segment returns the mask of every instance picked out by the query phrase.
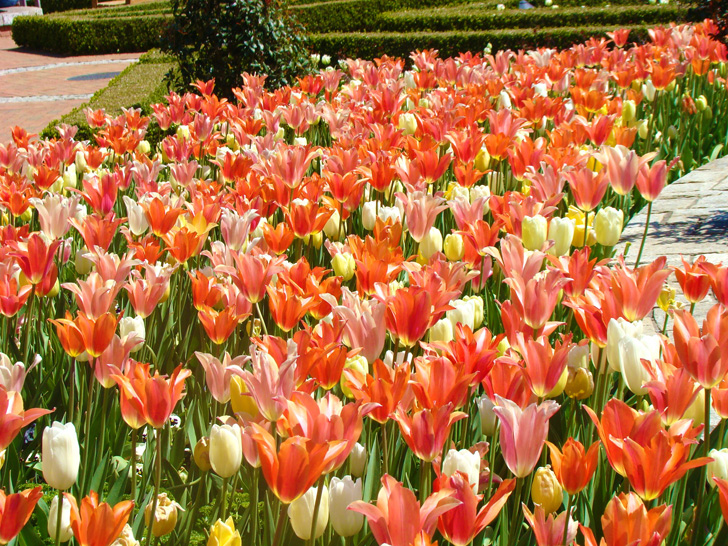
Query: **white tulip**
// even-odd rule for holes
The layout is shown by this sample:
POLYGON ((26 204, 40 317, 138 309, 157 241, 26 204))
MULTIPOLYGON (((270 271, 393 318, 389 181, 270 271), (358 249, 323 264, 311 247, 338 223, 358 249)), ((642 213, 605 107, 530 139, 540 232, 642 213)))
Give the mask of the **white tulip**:
POLYGON ((459 471, 466 475, 471 486, 476 494, 478 490, 480 475, 480 467, 481 459, 479 454, 471 452, 465 449, 458 451, 454 449, 450 449, 445 457, 442 467, 442 473, 450 477, 459 471))
POLYGON ((44 430, 42 440, 42 471, 46 483, 55 489, 67 491, 76 481, 80 464, 80 453, 77 435, 73 423, 66 423, 55 422, 44 430))
POLYGON ((711 487, 715 487, 716 485, 712 478, 715 477, 724 480, 728 479, 728 448, 724 448, 720 450, 711 449, 708 455, 714 461, 707 464, 707 480, 711 487))
POLYGON ((240 427, 237 423, 232 425, 213 425, 210 435, 209 449, 210 457, 210 463, 214 472, 223 478, 230 478, 238 471, 242 463, 243 452, 242 451, 242 437, 240 427))
POLYGON ((355 482, 350 476, 346 476, 342 479, 335 477, 331 479, 329 490, 329 499, 330 519, 332 526, 337 534, 343 537, 349 537, 355 535, 361 530, 364 520, 364 515, 347 509, 351 503, 362 500, 362 483, 359 477, 355 482))
POLYGON ((70 540, 73 535, 71 527, 70 517, 71 511, 71 503, 64 495, 62 505, 60 531, 58 532, 57 523, 58 525, 58 496, 54 496, 52 500, 48 516, 47 530, 50 538, 55 541, 57 531, 60 542, 66 542, 70 540))
MULTIPOLYGON (((288 514, 293 530, 298 537, 303 540, 309 540, 311 537, 311 530, 318 488, 312 486, 308 491, 289 505, 288 510, 288 514)), ((323 486, 323 490, 321 495, 314 533, 314 538, 318 538, 322 536, 325 530, 329 517, 329 495, 326 486, 323 486)))
POLYGON ((361 477, 363 474, 365 469, 367 456, 366 448, 361 443, 356 442, 349 456, 349 469, 352 475, 356 477, 361 477))

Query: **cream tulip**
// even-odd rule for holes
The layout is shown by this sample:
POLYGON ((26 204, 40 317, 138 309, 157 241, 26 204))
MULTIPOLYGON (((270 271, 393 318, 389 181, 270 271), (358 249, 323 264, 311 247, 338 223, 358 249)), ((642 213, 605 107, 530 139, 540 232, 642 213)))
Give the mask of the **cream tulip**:
MULTIPOLYGON (((311 487, 308 491, 289 505, 288 510, 288 515, 295 534, 302 540, 309 540, 311 537, 311 528, 314 515, 315 505, 318 489, 317 487, 311 487)), ((320 499, 314 532, 314 539, 318 538, 322 536, 325 530, 329 517, 329 495, 326 486, 324 486, 320 499)))
POLYGON ((481 458, 479 453, 463 449, 458 451, 454 449, 450 449, 443 460, 442 469, 442 473, 448 476, 454 475, 458 470, 467 476, 468 480, 474 491, 477 495, 480 477, 480 468, 481 458))
POLYGON ((462 236, 456 232, 445 236, 443 246, 445 255, 447 259, 454 262, 462 260, 464 253, 464 241, 462 236))
POLYGON ((223 478, 230 478, 238 471, 242 463, 243 458, 241 429, 237 423, 232 425, 213 425, 210 435, 210 445, 209 452, 210 464, 214 472, 223 478))
POLYGON ((75 484, 80 464, 80 453, 77 435, 73 423, 66 423, 55 422, 44 430, 42 440, 42 471, 46 483, 55 489, 66 490, 75 484))
POLYGON ((362 500, 362 482, 360 477, 355 482, 351 476, 346 476, 342 479, 335 477, 331 479, 329 490, 329 500, 330 520, 335 532, 342 537, 349 537, 358 533, 361 529, 364 522, 364 515, 347 509, 351 503, 362 500))
POLYGON ((554 241, 555 244, 549 249, 548 253, 558 257, 568 255, 570 250, 574 235, 575 228, 575 224, 574 220, 567 218, 553 217, 549 223, 548 236, 548 240, 554 241))
POLYGON ((599 210, 594 221, 594 226, 597 242, 604 246, 612 247, 618 243, 622 232, 624 215, 623 211, 615 209, 611 207, 606 207, 599 210))
POLYGON ((708 456, 714 460, 707 465, 707 480, 711 487, 715 487, 716 485, 712 478, 715 477, 724 480, 728 479, 728 448, 724 448, 719 450, 711 449, 708 456))
POLYGON ((438 321, 429 329, 429 342, 444 342, 446 343, 452 341, 453 337, 453 330, 452 323, 446 318, 438 321))
POLYGON ((443 238, 441 233, 434 225, 420 242, 419 249, 425 260, 428 260, 435 254, 442 251, 443 247, 443 238))
POLYGON ((58 528, 58 496, 54 496, 52 500, 48 516, 48 521, 47 528, 49 536, 54 541, 57 535, 59 542, 66 542, 70 540, 73 535, 71 527, 70 517, 71 513, 71 503, 64 495, 63 497, 60 528, 60 532, 58 528))
POLYGON ((479 410, 479 414, 481 426, 481 431, 483 435, 491 437, 494 435, 497 428, 498 419, 493 410, 494 404, 487 395, 484 395, 476 400, 479 410))
POLYGON ((523 218, 522 227, 522 237, 523 245, 526 250, 540 250, 547 239, 548 227, 548 220, 543 216, 538 215, 531 217, 527 216, 523 218))

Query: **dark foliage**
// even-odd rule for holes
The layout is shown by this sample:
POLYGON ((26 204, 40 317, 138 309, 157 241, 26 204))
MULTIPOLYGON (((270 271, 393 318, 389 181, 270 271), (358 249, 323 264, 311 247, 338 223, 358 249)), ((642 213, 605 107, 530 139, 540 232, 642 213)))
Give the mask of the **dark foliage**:
POLYGON ((309 54, 306 48, 304 30, 290 15, 284 0, 172 0, 174 19, 168 28, 165 38, 165 49, 179 60, 179 71, 175 77, 177 87, 183 88, 196 80, 206 81, 215 78, 217 93, 231 97, 231 90, 242 85, 242 72, 268 76, 267 85, 273 87, 290 84, 295 81, 295 77, 305 72, 310 65, 309 54))

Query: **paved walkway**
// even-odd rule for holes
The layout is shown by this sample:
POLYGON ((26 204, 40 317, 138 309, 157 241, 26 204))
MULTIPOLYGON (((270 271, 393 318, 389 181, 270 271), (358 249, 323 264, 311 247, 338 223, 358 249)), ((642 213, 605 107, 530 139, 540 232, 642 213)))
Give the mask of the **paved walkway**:
POLYGON ((18 48, 9 36, 0 36, 0 142, 9 141, 12 127, 18 125, 33 133, 38 133, 51 122, 85 102, 98 90, 106 86, 112 78, 130 64, 136 61, 139 55, 134 53, 91 56, 64 56, 18 48))
MULTIPOLYGON (((640 264, 648 263, 665 254, 668 266, 682 266, 681 257, 692 263, 698 256, 704 255, 709 262, 728 264, 728 156, 700 167, 666 187, 653 205, 647 241, 640 264)), ((632 265, 636 257, 646 221, 646 208, 633 218, 623 232, 623 242, 632 242, 628 253, 627 264, 632 265)), ((695 308, 695 316, 701 322, 709 309, 717 302, 710 292, 708 297, 695 308)), ((656 330, 661 330, 666 315, 658 308, 654 309, 651 323, 656 330)), ((680 294, 679 286, 673 274, 668 281, 680 294)), ((668 331, 671 331, 671 319, 668 320, 668 331)))

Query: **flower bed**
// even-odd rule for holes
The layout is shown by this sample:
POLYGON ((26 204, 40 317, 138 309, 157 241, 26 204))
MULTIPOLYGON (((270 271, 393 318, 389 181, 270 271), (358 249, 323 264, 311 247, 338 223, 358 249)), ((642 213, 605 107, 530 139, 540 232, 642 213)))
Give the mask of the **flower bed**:
POLYGON ((297 87, 266 91, 264 78, 246 75, 235 104, 216 98, 213 82, 196 82, 197 90, 153 106, 156 123, 172 133, 153 149, 145 139, 150 120, 133 109, 113 117, 100 110, 86 112, 96 142, 78 141, 74 127, 61 126, 56 140, 38 140, 17 127, 11 143, 0 145, 0 204, 3 208, 0 257, 0 402, 1 406, 0 543, 38 544, 74 538, 83 545, 172 544, 216 545, 314 543, 417 545, 516 544, 724 544, 728 511, 728 485, 724 453, 728 360, 728 267, 704 261, 668 269, 663 258, 641 265, 639 251, 613 257, 625 220, 658 197, 667 182, 723 151, 727 136, 726 47, 710 39, 711 22, 650 30, 650 43, 631 47, 626 29, 562 51, 547 50, 442 59, 430 50, 412 53, 413 70, 397 59, 351 60, 302 79, 297 87), (644 321, 656 305, 672 313, 674 332, 649 332, 644 321), (711 292, 717 301, 701 328, 690 311, 711 292), (670 293, 664 281, 674 273, 683 293, 670 293), (709 427, 712 411, 721 425, 709 427))

